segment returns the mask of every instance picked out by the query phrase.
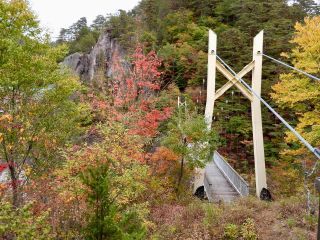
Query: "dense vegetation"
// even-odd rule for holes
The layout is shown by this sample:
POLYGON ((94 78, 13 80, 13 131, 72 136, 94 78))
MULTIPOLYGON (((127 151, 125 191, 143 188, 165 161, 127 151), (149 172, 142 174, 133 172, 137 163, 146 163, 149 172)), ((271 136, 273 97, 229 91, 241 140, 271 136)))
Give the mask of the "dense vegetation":
MULTIPOLYGON (((252 39, 261 29, 265 30, 265 53, 284 60, 299 68, 316 75, 320 73, 320 48, 319 7, 313 0, 277 1, 231 0, 143 0, 131 12, 119 11, 117 15, 98 16, 90 26, 84 17, 68 28, 62 29, 58 40, 53 44, 43 33, 35 16, 25 0, 0 0, 0 177, 7 172, 8 178, 0 183, 0 239, 250 239, 315 239, 315 202, 312 193, 306 207, 305 192, 313 192, 312 183, 318 169, 307 180, 304 173, 311 169, 316 159, 300 144, 270 113, 264 110, 264 128, 269 187, 276 201, 264 203, 252 198, 242 199, 232 204, 211 204, 194 199, 190 191, 194 169, 206 165, 209 153, 216 149, 228 156, 230 163, 253 185, 252 137, 249 104, 235 88, 217 102, 214 114, 215 118, 212 131, 207 129, 203 116, 207 57, 207 34, 209 27, 219 34, 218 52, 238 71, 252 59, 252 39), (123 66, 120 52, 115 52, 111 59, 115 67, 111 78, 105 77, 105 64, 99 65, 92 83, 84 83, 58 63, 67 55, 76 52, 89 53, 99 37, 105 31, 126 50, 130 68, 123 66), (178 95, 184 104, 177 105, 178 95)), ((320 146, 319 83, 265 61, 264 68, 263 96, 270 102, 315 146, 320 146)), ((222 76, 218 75, 218 87, 224 83, 222 76)))
MULTIPOLYGON (((162 87, 174 83, 181 91, 189 93, 193 99, 199 103, 199 108, 203 108, 205 100, 203 92, 206 78, 207 50, 207 30, 211 27, 218 35, 220 40, 218 46, 219 55, 228 61, 237 72, 252 60, 252 39, 260 30, 265 29, 265 53, 278 58, 281 53, 288 52, 294 46, 290 41, 294 32, 294 26, 297 21, 303 21, 304 17, 318 14, 320 8, 313 0, 291 1, 289 6, 286 0, 272 1, 183 1, 167 1, 145 0, 130 12, 120 11, 118 15, 108 16, 105 20, 105 28, 111 30, 111 36, 117 39, 120 44, 130 52, 132 52, 137 43, 143 43, 145 51, 156 50, 163 61, 162 87)), ((249 103, 242 97, 240 92, 234 88, 218 101, 215 111, 215 126, 219 126, 220 135, 227 140, 224 150, 233 152, 245 159, 252 165, 253 154, 251 137, 249 103)), ((269 166, 274 165, 279 157, 279 153, 283 147, 287 147, 282 142, 284 131, 280 123, 264 108, 264 129, 266 141, 266 153, 269 166)), ((267 61, 264 63, 263 78, 263 94, 265 98, 270 99, 271 87, 278 81, 279 75, 286 70, 267 61)), ((77 41, 67 41, 71 46, 72 50, 88 37, 84 36, 77 41)), ((244 172, 248 172, 247 161, 237 162, 244 172)), ((223 77, 218 76, 218 87, 226 82, 223 77)), ((74 27, 80 25, 76 22, 67 32, 72 32, 74 27)), ((87 47, 83 46, 82 52, 86 51, 87 47)), ((62 36, 66 30, 62 29, 62 36)), ((237 155, 232 157, 237 159, 237 155)))

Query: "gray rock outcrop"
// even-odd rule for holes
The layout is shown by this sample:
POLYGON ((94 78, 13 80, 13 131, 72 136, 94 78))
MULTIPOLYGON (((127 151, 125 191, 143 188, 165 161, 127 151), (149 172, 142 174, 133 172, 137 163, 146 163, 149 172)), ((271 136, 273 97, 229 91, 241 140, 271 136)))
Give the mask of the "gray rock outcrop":
POLYGON ((82 81, 87 82, 92 82, 93 79, 98 68, 101 67, 104 69, 106 77, 112 77, 115 68, 115 64, 113 60, 115 54, 117 54, 121 63, 126 69, 130 69, 130 65, 125 59, 125 52, 117 42, 116 40, 111 38, 109 33, 106 32, 101 34, 95 46, 94 46, 89 54, 81 53, 75 53, 65 58, 62 64, 68 67, 74 71, 80 77, 82 81))

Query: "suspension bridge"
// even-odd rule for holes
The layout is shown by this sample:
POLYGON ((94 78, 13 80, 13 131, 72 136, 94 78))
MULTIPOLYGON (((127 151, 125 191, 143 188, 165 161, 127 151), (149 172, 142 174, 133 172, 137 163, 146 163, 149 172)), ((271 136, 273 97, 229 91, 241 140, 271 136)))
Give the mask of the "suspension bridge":
MULTIPOLYGON (((251 108, 253 135, 254 162, 255 170, 255 182, 256 196, 261 199, 265 193, 269 194, 267 183, 267 179, 265 163, 264 145, 261 110, 261 103, 281 121, 300 141, 308 150, 314 154, 317 159, 311 171, 304 174, 309 177, 315 172, 320 158, 320 150, 314 147, 295 130, 270 104, 261 97, 261 87, 263 56, 278 64, 282 65, 288 68, 315 80, 320 81, 320 79, 312 75, 268 55, 263 53, 263 30, 256 35, 253 42, 253 59, 237 74, 217 53, 217 35, 211 30, 209 30, 208 65, 207 88, 207 97, 205 113, 205 117, 208 129, 211 129, 215 101, 233 86, 236 86, 240 91, 251 103, 251 108), (216 91, 216 73, 217 70, 229 81, 216 91), (242 78, 252 70, 252 85, 247 84, 242 78)), ((225 159, 217 151, 210 157, 210 161, 204 169, 196 169, 193 193, 196 195, 205 195, 209 201, 219 202, 218 201, 230 202, 239 197, 245 196, 249 196, 249 185, 225 159)))

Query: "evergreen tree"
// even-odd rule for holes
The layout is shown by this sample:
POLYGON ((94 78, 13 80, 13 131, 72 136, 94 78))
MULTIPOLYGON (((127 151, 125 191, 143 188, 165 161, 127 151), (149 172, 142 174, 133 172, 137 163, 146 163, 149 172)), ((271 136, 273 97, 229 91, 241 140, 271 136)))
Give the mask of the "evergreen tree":
POLYGON ((112 31, 111 32, 111 37, 116 38, 123 48, 127 49, 132 49, 135 44, 137 40, 135 32, 137 30, 135 26, 135 21, 133 17, 130 14, 123 10, 119 10, 119 14, 110 17, 108 22, 107 24, 107 28, 112 31))
POLYGON ((73 24, 67 29, 63 28, 61 30, 57 41, 55 42, 58 44, 66 43, 69 47, 69 55, 76 52, 89 53, 99 38, 100 32, 105 25, 105 18, 100 14, 94 21, 90 28, 87 25, 87 21, 85 17, 80 18, 77 22, 73 24))
MULTIPOLYGON (((299 11, 284 0, 271 1, 269 0, 256 1, 252 0, 238 1, 223 0, 217 4, 215 16, 228 26, 219 35, 219 39, 224 39, 219 41, 219 55, 223 58, 233 67, 235 71, 239 71, 248 63, 252 60, 252 39, 260 30, 264 30, 264 52, 277 58, 284 51, 288 51, 291 46, 288 42, 293 33, 293 27, 297 19, 308 14, 301 8, 299 11)), ((277 158, 279 150, 283 145, 280 140, 282 135, 276 137, 274 134, 282 131, 281 126, 267 110, 263 107, 264 127, 264 134, 267 140, 266 149, 267 161, 277 158)), ((268 81, 263 81, 262 88, 262 96, 270 102, 269 94, 271 86, 278 80, 278 75, 283 69, 278 67, 274 64, 266 61, 263 66, 263 78, 268 81)), ((224 114, 230 117, 240 114, 249 121, 251 121, 248 115, 250 106, 248 101, 241 97, 240 101, 248 108, 241 113, 237 113, 233 110, 234 106, 229 104, 225 106, 224 102, 217 101, 215 115, 219 114, 220 116, 224 114)), ((247 152, 248 154, 247 159, 252 159, 252 152, 250 146, 247 152)), ((218 86, 224 83, 225 79, 221 79, 218 74, 218 86)), ((232 97, 229 92, 226 96, 229 100, 232 97)), ((222 122, 217 124, 228 127, 224 125, 225 118, 222 122)), ((251 142, 251 136, 245 140, 251 142)), ((238 143, 244 140, 238 139, 238 143)), ((237 98, 238 94, 233 95, 237 98)))
POLYGON ((195 16, 197 17, 208 16, 214 16, 214 10, 216 6, 219 1, 217 0, 209 0, 205 1, 199 0, 188 0, 187 3, 187 7, 193 11, 195 16))
POLYGON ((88 203, 90 207, 88 224, 86 230, 87 239, 98 240, 103 240, 107 239, 114 240, 127 240, 131 239, 135 240, 144 239, 146 231, 139 219, 137 213, 133 211, 120 210, 116 203, 116 199, 111 197, 112 195, 112 179, 116 177, 115 173, 110 169, 109 162, 100 166, 88 168, 80 177, 87 188, 86 194, 88 203))
POLYGON ((158 19, 158 10, 157 1, 155 0, 145 0, 147 1, 142 1, 140 6, 141 6, 142 9, 145 16, 144 19, 143 19, 148 27, 149 31, 150 29, 151 31, 156 29, 158 24, 157 25, 158 19))
POLYGON ((318 3, 313 0, 294 0, 293 2, 293 6, 296 6, 302 12, 308 13, 310 15, 319 15, 320 11, 320 6, 318 1, 318 3))
MULTIPOLYGON (((207 61, 207 34, 209 27, 219 34, 218 54, 237 71, 247 64, 252 61, 252 38, 261 30, 265 31, 264 52, 278 58, 282 52, 288 51, 292 46, 289 42, 294 30, 295 21, 301 21, 305 16, 318 13, 318 5, 312 0, 297 0, 293 1, 283 0, 263 0, 259 1, 251 0, 211 0, 207 1, 191 0, 182 1, 164 0, 143 0, 131 13, 120 10, 119 14, 110 17, 106 23, 111 32, 111 36, 118 39, 119 43, 128 51, 140 40, 148 50, 157 49, 163 59, 163 81, 167 83, 174 82, 183 91, 194 86, 201 86, 206 77, 207 61)), ((238 108, 226 103, 218 101, 215 114, 219 126, 227 127, 232 125, 216 115, 222 115, 221 108, 229 119, 240 119, 250 122, 249 102, 240 95, 237 89, 233 89, 235 94, 231 96, 231 92, 227 92, 225 97, 232 98, 245 108, 238 108)), ((276 134, 281 130, 281 126, 267 110, 263 108, 265 134, 267 142, 266 154, 270 160, 277 158, 279 150, 282 146, 281 141, 281 135, 276 134)), ((278 75, 285 70, 265 60, 263 68, 263 77, 262 96, 270 101, 269 93, 271 86, 277 81, 278 75)), ((246 139, 240 134, 235 142, 251 142, 250 133, 246 139)), ((217 74, 217 88, 223 85, 226 80, 217 74)), ((83 35, 84 43, 77 46, 90 45, 89 36, 83 35)), ((252 159, 252 148, 248 147, 246 159, 252 159)), ((228 145, 230 151, 234 150, 232 146, 228 145)))
POLYGON ((93 22, 90 27, 93 31, 95 31, 99 32, 105 27, 106 23, 106 18, 103 16, 102 15, 98 15, 93 22))
POLYGON ((82 32, 82 35, 85 30, 86 32, 88 28, 87 23, 87 19, 84 17, 83 17, 81 18, 75 23, 70 27, 70 29, 73 35, 72 38, 72 40, 74 40, 80 37, 82 32))
POLYGON ((60 31, 57 41, 58 44, 66 43, 68 41, 68 37, 67 33, 68 35, 68 30, 64 28, 63 27, 60 31))

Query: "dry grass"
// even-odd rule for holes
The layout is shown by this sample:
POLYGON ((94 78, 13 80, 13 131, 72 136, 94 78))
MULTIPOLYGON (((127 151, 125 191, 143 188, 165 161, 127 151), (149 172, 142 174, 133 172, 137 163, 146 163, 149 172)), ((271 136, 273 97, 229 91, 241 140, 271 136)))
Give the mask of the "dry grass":
POLYGON ((284 240, 288 239, 293 240, 311 240, 316 239, 316 230, 317 218, 315 214, 311 216, 307 214, 304 200, 297 198, 290 198, 275 202, 262 202, 253 197, 240 199, 232 204, 215 204, 194 200, 190 203, 186 205, 181 204, 169 205, 164 205, 153 208, 151 218, 156 226, 154 231, 150 233, 149 239, 184 239, 182 240, 191 239, 202 240, 211 239, 233 239, 252 240, 256 239, 267 240, 284 240), (227 228, 236 230, 235 238, 230 238, 230 235, 225 232, 227 228))

